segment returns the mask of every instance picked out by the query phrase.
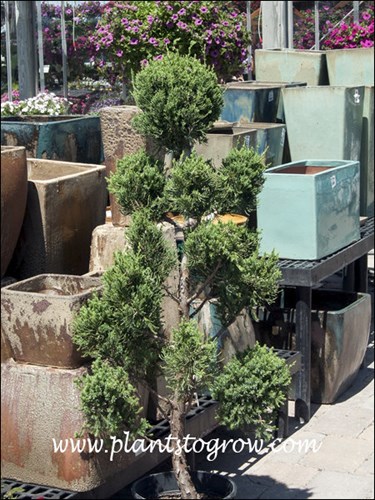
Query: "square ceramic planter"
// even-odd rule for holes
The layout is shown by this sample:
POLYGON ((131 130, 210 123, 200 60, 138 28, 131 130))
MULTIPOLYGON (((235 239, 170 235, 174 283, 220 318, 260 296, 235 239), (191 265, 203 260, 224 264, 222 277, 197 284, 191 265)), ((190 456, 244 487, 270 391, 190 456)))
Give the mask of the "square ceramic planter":
POLYGON ((286 49, 259 49, 255 51, 255 70, 257 80, 272 82, 280 81, 283 82, 305 82, 309 85, 328 85, 328 77, 326 57, 326 51, 314 50, 286 49))
POLYGON ((221 167, 223 161, 234 147, 238 149, 244 146, 249 147, 256 147, 257 137, 257 132, 250 126, 253 124, 248 124, 248 127, 236 127, 233 123, 225 122, 219 122, 214 124, 214 128, 210 129, 207 134, 206 137, 207 142, 199 144, 200 143, 195 144, 194 148, 198 154, 202 156, 207 160, 211 160, 214 167, 218 169, 221 167))
MULTIPOLYGON (((371 298, 370 294, 347 292, 336 290, 317 289, 312 291, 312 302, 311 323, 312 327, 311 350, 311 401, 315 403, 332 404, 354 382, 363 361, 368 344, 371 319, 371 298)), ((281 293, 277 302, 267 311, 262 308, 256 311, 260 321, 255 324, 256 339, 273 347, 286 349, 293 348, 295 331, 296 303, 295 289, 285 287, 281 293)))
POLYGON ((22 279, 45 273, 56 273, 81 275, 89 271, 90 246, 92 232, 95 227, 104 223, 105 219, 107 196, 104 166, 47 160, 28 159, 28 194, 25 217, 11 266, 13 276, 22 279))
POLYGON ((301 160, 307 158, 341 160, 359 160, 360 156, 364 94, 364 87, 322 86, 306 87, 283 88, 282 93, 290 152, 292 161, 301 160))
POLYGON ((102 148, 100 122, 99 117, 70 115, 52 117, 41 115, 35 116, 7 117, 1 119, 1 144, 25 146, 27 157, 32 158, 50 159, 66 161, 98 164, 102 162, 103 153, 102 148))
POLYGON ((329 84, 335 86, 352 86, 357 85, 362 86, 369 86, 374 85, 374 47, 370 48, 336 49, 326 51, 327 67, 328 70, 329 84))
POLYGON ((1 313, 2 317, 1 328, 2 337, 10 347, 11 356, 17 361, 39 365, 69 368, 81 367, 82 359, 72 341, 72 322, 79 309, 92 295, 94 291, 100 291, 102 287, 100 278, 82 276, 43 274, 8 286, 1 289, 1 313))
POLYGON ((225 85, 224 98, 224 103, 221 114, 220 119, 225 121, 234 122, 261 122, 276 123, 278 112, 281 93, 281 85, 265 83, 254 81, 247 82, 232 82, 225 85))
POLYGON ((239 128, 247 126, 250 128, 255 129, 256 133, 256 142, 255 149, 261 154, 265 153, 265 156, 267 167, 279 166, 283 162, 283 158, 286 135, 286 128, 284 124, 274 123, 267 123, 255 122, 247 124, 243 123, 237 125, 239 128))
POLYGON ((316 160, 305 160, 298 162, 294 162, 269 169, 265 173, 265 183, 260 194, 257 212, 258 229, 262 231, 260 249, 262 253, 275 249, 281 258, 308 260, 319 259, 337 251, 360 238, 359 199, 359 163, 350 161, 316 160))

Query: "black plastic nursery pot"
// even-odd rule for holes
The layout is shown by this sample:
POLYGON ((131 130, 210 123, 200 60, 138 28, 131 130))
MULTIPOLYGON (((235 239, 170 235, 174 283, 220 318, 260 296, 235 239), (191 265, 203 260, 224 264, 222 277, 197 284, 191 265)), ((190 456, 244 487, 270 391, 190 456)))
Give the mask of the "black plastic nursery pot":
MULTIPOLYGON (((178 494, 178 486, 173 472, 161 472, 163 473, 152 474, 145 476, 134 482, 131 488, 133 498, 138 499, 147 499, 168 498, 168 495, 178 494)), ((232 499, 236 497, 237 488, 234 482, 229 478, 216 474, 203 471, 195 471, 191 473, 192 479, 198 493, 207 495, 207 498, 224 499, 232 499)))

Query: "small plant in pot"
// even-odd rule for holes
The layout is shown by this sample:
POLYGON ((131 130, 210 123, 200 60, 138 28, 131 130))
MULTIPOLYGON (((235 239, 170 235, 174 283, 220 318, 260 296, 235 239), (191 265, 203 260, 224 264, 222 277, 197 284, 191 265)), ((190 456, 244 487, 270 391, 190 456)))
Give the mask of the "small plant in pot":
POLYGON ((208 214, 234 211, 244 215, 256 206, 256 198, 263 183, 264 159, 251 149, 233 150, 219 170, 191 151, 193 136, 186 138, 194 128, 183 121, 184 109, 192 106, 201 118, 200 140, 220 113, 222 95, 214 72, 191 57, 171 55, 160 61, 154 61, 137 75, 134 86, 137 105, 143 110, 142 126, 160 139, 160 146, 174 148, 165 134, 152 128, 151 123, 169 122, 174 111, 182 117, 174 125, 177 148, 172 150, 175 157, 166 173, 164 165, 141 151, 123 158, 109 181, 109 188, 116 196, 125 214, 132 214, 132 224, 126 234, 131 249, 116 254, 114 265, 103 275, 104 287, 101 297, 96 297, 80 310, 75 322, 75 341, 84 354, 94 358, 90 372, 80 380, 82 410, 86 417, 86 430, 97 436, 118 435, 125 429, 134 437, 147 435, 148 422, 140 416, 138 391, 141 386, 147 388, 157 399, 161 411, 170 424, 173 473, 181 499, 204 498, 200 483, 194 481, 196 475, 189 468, 185 451, 178 448, 185 438, 185 418, 200 393, 207 389, 219 402, 218 419, 230 428, 254 428, 257 438, 272 437, 276 412, 283 402, 290 379, 288 367, 272 351, 258 345, 235 356, 223 367, 218 348, 220 337, 243 309, 274 301, 279 275, 276 254, 259 256, 257 231, 231 223, 212 223, 208 214), (168 210, 184 215, 184 244, 180 254, 168 244, 158 224, 168 210), (207 337, 199 329, 196 316, 200 309, 213 298, 217 303, 217 315, 223 326, 214 337, 207 337), (179 322, 169 336, 162 330, 161 305, 164 293, 172 296, 179 309, 179 322), (166 276, 173 270, 178 272, 178 290, 173 292, 165 287, 166 276), (165 377, 168 393, 162 396, 155 391, 154 380, 160 373, 165 377), (189 100, 179 101, 178 94, 169 91, 182 83, 189 88, 189 100), (142 103, 152 103, 153 98, 160 101, 158 105, 142 108, 142 103), (211 110, 211 119, 207 119, 207 110, 211 110), (182 72, 176 74, 176 64, 182 72), (199 298, 199 305, 193 308, 199 298))

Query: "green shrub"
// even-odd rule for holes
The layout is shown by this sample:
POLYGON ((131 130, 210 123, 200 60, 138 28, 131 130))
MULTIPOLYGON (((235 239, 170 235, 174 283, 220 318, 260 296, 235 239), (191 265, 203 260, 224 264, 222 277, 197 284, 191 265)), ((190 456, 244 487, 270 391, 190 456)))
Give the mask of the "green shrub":
POLYGON ((270 349, 257 343, 254 347, 238 354, 229 361, 215 380, 212 393, 214 398, 220 402, 219 406, 218 417, 221 423, 231 429, 250 429, 254 431, 257 438, 269 440, 274 430, 278 411, 286 399, 287 391, 291 381, 290 371, 284 360, 280 358, 270 349))
POLYGON ((134 125, 140 133, 153 137, 160 146, 174 152, 176 157, 180 156, 182 152, 191 149, 194 141, 204 140, 207 131, 219 117, 223 104, 223 91, 218 84, 217 77, 213 70, 203 65, 195 58, 188 56, 183 56, 173 53, 169 53, 160 60, 152 61, 135 76, 133 94, 136 104, 143 112, 134 117, 134 125))

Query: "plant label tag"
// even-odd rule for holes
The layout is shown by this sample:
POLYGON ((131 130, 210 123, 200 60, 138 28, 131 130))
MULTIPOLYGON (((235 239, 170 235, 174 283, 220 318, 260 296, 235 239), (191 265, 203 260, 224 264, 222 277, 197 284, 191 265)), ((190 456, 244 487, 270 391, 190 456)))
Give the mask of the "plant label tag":
POLYGON ((336 179, 336 175, 332 175, 330 178, 332 190, 333 189, 335 188, 337 183, 336 179))
POLYGON ((250 146, 250 135, 246 135, 245 138, 245 144, 248 149, 250 146))
POLYGON ((274 98, 273 91, 271 90, 268 95, 268 102, 274 101, 273 100, 274 98))

